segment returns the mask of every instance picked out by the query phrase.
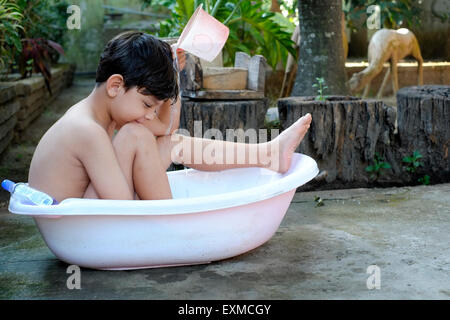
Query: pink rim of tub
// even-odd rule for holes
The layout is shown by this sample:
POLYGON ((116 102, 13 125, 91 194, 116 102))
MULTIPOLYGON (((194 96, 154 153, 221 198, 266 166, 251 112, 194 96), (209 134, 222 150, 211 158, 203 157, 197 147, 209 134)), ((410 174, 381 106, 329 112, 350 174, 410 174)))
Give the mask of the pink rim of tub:
POLYGON ((119 270, 188 265, 207 263, 236 256, 258 247, 269 240, 277 230, 288 208, 297 188, 314 178, 318 173, 317 163, 311 158, 302 154, 294 153, 290 169, 284 175, 258 167, 232 169, 213 172, 199 171, 192 169, 167 172, 174 199, 162 200, 113 200, 69 198, 54 206, 34 206, 21 203, 12 196, 9 207, 11 213, 32 216, 48 247, 59 259, 67 263, 94 269, 111 270, 119 270))

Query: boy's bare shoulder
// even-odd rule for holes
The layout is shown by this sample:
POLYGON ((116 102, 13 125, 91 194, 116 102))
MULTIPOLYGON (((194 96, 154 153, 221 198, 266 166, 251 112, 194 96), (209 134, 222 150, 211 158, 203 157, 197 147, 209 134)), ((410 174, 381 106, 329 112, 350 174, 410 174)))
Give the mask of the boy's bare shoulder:
POLYGON ((97 143, 104 143, 109 140, 107 131, 97 122, 93 119, 78 113, 73 113, 69 114, 65 114, 60 120, 61 121, 57 135, 63 136, 68 140, 70 140, 72 145, 72 149, 82 151, 88 147, 97 143))
POLYGON ((84 148, 90 146, 95 147, 96 144, 101 143, 111 143, 110 139, 109 139, 107 131, 99 124, 95 121, 91 121, 87 120, 80 123, 74 124, 70 131, 71 131, 75 138, 75 140, 81 144, 80 147, 84 148))

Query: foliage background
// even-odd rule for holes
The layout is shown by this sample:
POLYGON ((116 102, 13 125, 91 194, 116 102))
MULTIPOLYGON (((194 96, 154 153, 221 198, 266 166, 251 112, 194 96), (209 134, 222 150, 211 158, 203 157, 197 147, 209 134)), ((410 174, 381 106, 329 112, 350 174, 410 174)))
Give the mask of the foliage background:
POLYGON ((159 6, 168 7, 172 14, 171 18, 160 22, 157 28, 159 37, 170 37, 179 36, 198 5, 203 4, 203 9, 230 28, 230 34, 224 49, 224 65, 229 66, 233 65, 235 53, 240 50, 251 55, 260 54, 266 58, 269 65, 274 69, 278 63, 286 64, 288 51, 296 57, 296 53, 293 47, 293 43, 290 38, 295 26, 293 20, 285 17, 279 13, 270 12, 270 1, 228 0, 229 1, 215 0, 143 0, 143 7, 155 7, 159 6))

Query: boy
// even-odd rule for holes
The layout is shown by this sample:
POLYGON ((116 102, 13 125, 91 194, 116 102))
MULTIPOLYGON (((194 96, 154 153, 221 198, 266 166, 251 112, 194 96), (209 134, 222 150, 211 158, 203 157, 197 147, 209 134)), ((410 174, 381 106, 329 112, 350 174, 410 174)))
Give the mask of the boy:
MULTIPOLYGON (((60 202, 67 198, 138 199, 171 199, 172 196, 166 171, 171 162, 180 163, 198 170, 214 171, 240 167, 258 166, 281 172, 288 171, 292 155, 309 128, 311 117, 308 113, 270 142, 258 144, 247 144, 188 137, 174 133, 178 126, 181 100, 178 96, 177 72, 171 48, 168 44, 142 32, 131 31, 120 34, 108 42, 101 56, 96 75, 96 85, 90 95, 73 106, 43 135, 35 151, 30 167, 28 181, 30 186, 47 193, 60 202), (242 147, 248 160, 251 153, 271 152, 275 143, 280 147, 274 161, 266 165, 258 160, 258 164, 242 163, 214 164, 194 163, 192 154, 183 148, 200 143, 202 150, 211 144, 221 151, 242 147), (176 116, 173 127, 169 127, 171 114, 176 116), (181 147, 175 155, 173 149, 181 147)), ((181 65, 184 55, 179 53, 181 65)))

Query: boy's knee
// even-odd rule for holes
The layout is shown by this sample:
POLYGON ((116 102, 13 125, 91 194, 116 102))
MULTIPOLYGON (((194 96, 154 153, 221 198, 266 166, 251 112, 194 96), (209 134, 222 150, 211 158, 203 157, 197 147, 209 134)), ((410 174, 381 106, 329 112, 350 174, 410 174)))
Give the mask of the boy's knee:
POLYGON ((127 136, 129 138, 136 142, 143 142, 143 141, 147 142, 156 141, 156 138, 150 130, 143 125, 138 123, 131 123, 131 122, 126 124, 119 130, 118 134, 120 133, 127 136))

